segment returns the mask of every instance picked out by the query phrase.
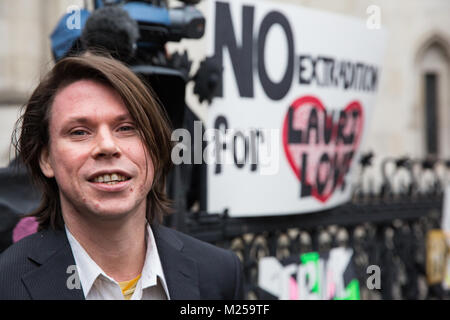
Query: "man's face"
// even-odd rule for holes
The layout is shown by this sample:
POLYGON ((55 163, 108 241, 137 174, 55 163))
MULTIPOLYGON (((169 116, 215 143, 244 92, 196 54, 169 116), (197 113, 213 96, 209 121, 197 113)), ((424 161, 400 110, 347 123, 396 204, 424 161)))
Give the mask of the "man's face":
POLYGON ((61 206, 64 214, 70 213, 99 218, 117 218, 138 212, 145 213, 147 195, 152 185, 154 170, 151 158, 127 109, 119 95, 111 88, 90 80, 80 80, 66 87, 57 94, 52 105, 49 124, 50 141, 49 146, 41 155, 41 169, 47 177, 55 177, 60 190, 61 206))

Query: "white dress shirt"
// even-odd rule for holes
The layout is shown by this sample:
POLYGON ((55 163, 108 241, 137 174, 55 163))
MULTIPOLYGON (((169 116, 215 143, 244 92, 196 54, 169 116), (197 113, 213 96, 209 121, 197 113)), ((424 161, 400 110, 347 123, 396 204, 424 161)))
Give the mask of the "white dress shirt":
MULTIPOLYGON (((66 227, 66 233, 70 244, 77 268, 79 278, 84 294, 86 300, 124 300, 124 296, 118 283, 104 272, 92 259, 66 227)), ((147 222, 146 229, 146 237, 147 245, 145 261, 142 271, 131 300, 164 300, 170 298, 162 267, 152 230, 147 222)))

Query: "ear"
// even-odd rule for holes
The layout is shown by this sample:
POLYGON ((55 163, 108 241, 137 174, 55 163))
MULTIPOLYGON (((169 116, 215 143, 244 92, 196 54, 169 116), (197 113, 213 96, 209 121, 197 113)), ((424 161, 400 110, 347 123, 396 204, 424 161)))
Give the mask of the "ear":
POLYGON ((49 178, 53 178, 54 176, 54 172, 50 162, 49 156, 49 152, 47 147, 44 147, 41 152, 40 156, 39 163, 41 170, 46 177, 49 178))

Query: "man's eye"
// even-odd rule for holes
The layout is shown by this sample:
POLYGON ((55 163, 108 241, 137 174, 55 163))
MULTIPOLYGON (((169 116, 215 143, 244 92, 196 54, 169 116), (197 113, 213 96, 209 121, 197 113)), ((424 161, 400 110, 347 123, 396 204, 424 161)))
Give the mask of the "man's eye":
POLYGON ((76 136, 80 136, 85 135, 88 133, 84 130, 75 130, 70 133, 70 134, 76 136))
POLYGON ((125 131, 125 132, 129 131, 133 131, 136 129, 132 126, 128 126, 128 125, 126 126, 121 126, 119 129, 119 131, 125 131))

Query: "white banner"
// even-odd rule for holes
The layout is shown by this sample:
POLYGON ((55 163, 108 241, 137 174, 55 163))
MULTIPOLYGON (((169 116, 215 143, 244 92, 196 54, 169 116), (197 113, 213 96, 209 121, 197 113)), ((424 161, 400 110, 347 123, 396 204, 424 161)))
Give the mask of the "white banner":
POLYGON ((223 69, 217 95, 208 109, 207 124, 210 144, 209 153, 207 210, 211 213, 220 213, 227 209, 230 217, 306 213, 337 206, 349 200, 351 193, 350 179, 367 128, 379 83, 386 34, 383 30, 369 28, 364 20, 308 9, 298 6, 262 1, 237 1, 211 1, 206 33, 208 52, 223 69))

